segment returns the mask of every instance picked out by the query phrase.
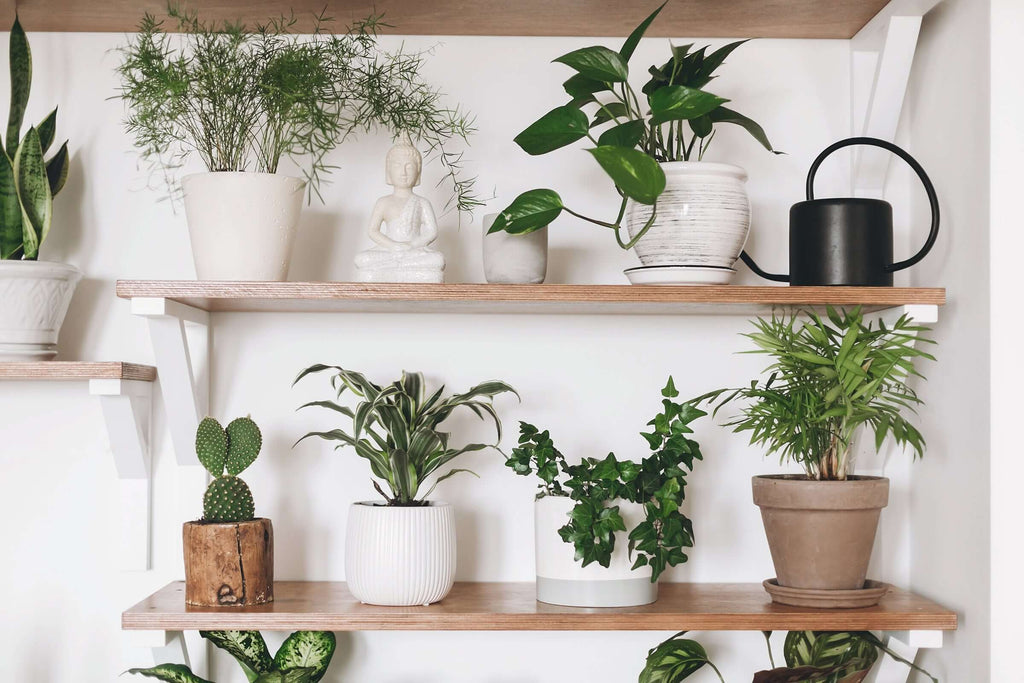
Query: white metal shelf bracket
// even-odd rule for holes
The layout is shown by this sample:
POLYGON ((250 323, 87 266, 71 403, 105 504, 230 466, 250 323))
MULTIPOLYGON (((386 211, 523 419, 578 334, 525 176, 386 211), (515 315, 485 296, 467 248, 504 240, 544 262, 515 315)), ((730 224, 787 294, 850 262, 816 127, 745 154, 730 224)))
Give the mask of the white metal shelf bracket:
MULTIPOLYGON (((882 634, 883 641, 888 648, 910 663, 916 663, 916 659, 919 649, 926 649, 941 648, 943 643, 943 631, 899 631, 882 634)), ((907 683, 913 679, 914 670, 905 664, 896 660, 884 653, 880 653, 880 661, 874 673, 873 683, 907 683)))
POLYGON ((152 382, 118 379, 93 379, 89 381, 90 394, 99 397, 112 453, 120 482, 120 530, 121 540, 120 563, 124 570, 143 571, 150 569, 151 503, 151 464, 150 431, 152 382))

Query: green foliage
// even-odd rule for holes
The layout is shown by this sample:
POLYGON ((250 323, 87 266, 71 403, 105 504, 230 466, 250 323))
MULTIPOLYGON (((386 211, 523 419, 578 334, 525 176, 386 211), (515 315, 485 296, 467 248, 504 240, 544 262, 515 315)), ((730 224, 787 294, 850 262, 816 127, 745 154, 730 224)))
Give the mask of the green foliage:
POLYGON ((810 311, 802 323, 796 314, 787 318, 758 319, 753 323, 757 331, 745 335, 758 347, 752 352, 771 356, 772 362, 766 369, 767 381, 752 380, 749 386, 713 391, 694 400, 696 404, 706 401, 717 403, 715 414, 725 405, 740 399, 746 401, 739 417, 727 423, 737 432, 751 432, 750 443, 765 446, 768 452, 801 464, 809 478, 825 480, 845 480, 851 470, 850 453, 853 436, 865 425, 873 432, 876 449, 890 435, 899 445, 910 445, 918 458, 924 453, 925 439, 902 414, 922 403, 907 381, 919 374, 913 363, 919 359, 935 360, 933 356, 914 345, 935 343, 924 335, 930 329, 916 324, 905 314, 890 327, 883 322, 865 322, 860 308, 839 312, 829 308, 825 317, 810 311))
POLYGON ((762 128, 752 120, 722 106, 729 101, 704 90, 728 55, 746 41, 732 42, 708 54, 707 46, 691 52, 692 45, 671 46, 671 59, 660 67, 652 66, 647 70, 651 77, 641 90, 647 101, 645 108, 635 90, 629 84, 629 61, 639 41, 665 5, 655 10, 632 32, 618 52, 601 45, 578 49, 554 59, 577 72, 562 84, 571 101, 543 115, 515 138, 515 142, 529 155, 542 155, 587 138, 596 147, 587 149, 609 177, 622 201, 617 218, 611 222, 597 220, 562 207, 561 202, 542 212, 524 210, 524 198, 538 192, 559 197, 552 190, 536 190, 523 194, 500 214, 490 232, 504 230, 513 234, 528 233, 546 226, 564 210, 581 219, 612 230, 620 247, 630 249, 655 222, 657 199, 665 189, 665 175, 658 162, 701 159, 714 138, 716 124, 725 123, 740 126, 769 151, 774 151, 762 128), (648 222, 631 240, 624 240, 620 230, 628 199, 655 207, 648 222))
POLYGON ((445 397, 443 386, 427 397, 422 374, 405 372, 400 379, 386 386, 376 385, 360 373, 338 367, 318 364, 303 370, 294 383, 313 373, 332 372, 331 383, 338 401, 347 391, 359 399, 354 409, 331 400, 306 403, 300 409, 313 406, 329 409, 351 420, 351 430, 336 429, 326 432, 309 432, 298 441, 313 437, 342 442, 335 448, 353 447, 359 456, 369 461, 373 476, 385 483, 391 493, 386 493, 375 479, 374 486, 390 505, 422 505, 438 483, 466 469, 452 469, 439 477, 421 497, 419 491, 426 479, 460 455, 485 449, 488 444, 472 443, 457 449, 449 446, 449 433, 439 431, 439 427, 457 408, 466 408, 481 418, 490 417, 496 426, 498 442, 501 437, 501 424, 492 403, 494 396, 504 393, 516 393, 512 387, 501 381, 486 381, 463 393, 445 397))
POLYGON ((22 138, 21 129, 30 94, 32 73, 31 51, 27 37, 16 16, 10 35, 9 58, 11 93, 6 139, 0 161, 0 259, 37 260, 40 246, 47 237, 52 220, 52 199, 64 186, 68 172, 67 142, 48 160, 44 157, 55 139, 57 110, 52 110, 38 126, 31 126, 22 138))
POLYGON ((198 425, 196 437, 196 454, 201 463, 214 478, 204 494, 204 521, 215 522, 238 522, 252 520, 255 514, 253 497, 247 484, 236 476, 255 461, 262 447, 262 436, 258 427, 250 417, 237 418, 231 422, 226 430, 213 417, 206 417, 198 425))
POLYGON ((790 631, 786 636, 784 644, 784 654, 786 666, 756 673, 752 683, 857 683, 865 679, 883 652, 937 683, 937 679, 919 667, 887 648, 874 634, 865 631, 857 632, 790 631))
POLYGON ((652 583, 666 568, 688 561, 683 548, 693 547, 693 524, 681 511, 687 474, 692 471, 695 460, 702 459, 699 444, 686 435, 693 433, 688 424, 706 414, 689 404, 674 402, 678 395, 671 376, 662 392, 663 410, 648 423, 652 430, 642 434, 652 453, 639 463, 629 460, 619 461, 612 452, 605 459, 585 458, 577 465, 570 465, 555 447, 547 430, 541 431, 528 423, 520 423, 519 445, 506 457, 506 465, 521 476, 536 473, 541 480, 538 495, 568 495, 575 503, 568 523, 557 532, 564 541, 574 546, 576 560, 586 566, 594 562, 608 567, 615 547, 617 531, 628 531, 617 507, 607 503, 619 499, 644 505, 645 519, 628 533, 630 556, 636 555, 633 568, 652 567, 652 583))
POLYGON ((724 682, 721 673, 709 659, 706 651, 696 640, 682 638, 686 631, 676 634, 649 651, 644 668, 639 676, 639 683, 677 683, 686 679, 706 665, 712 668, 718 676, 719 680, 724 682))
POLYGON ((450 203, 465 212, 480 204, 473 191, 473 180, 462 177, 461 154, 451 149, 451 142, 466 142, 473 131, 472 119, 460 110, 444 106, 442 93, 428 84, 421 75, 428 52, 387 52, 378 45, 377 30, 384 26, 383 15, 371 15, 335 35, 330 29, 331 19, 320 13, 311 36, 295 35, 295 17, 275 18, 250 30, 238 23, 211 24, 200 20, 197 13, 170 6, 167 12, 175 31, 165 30, 162 20, 146 13, 137 31, 121 49, 121 96, 129 110, 124 124, 144 160, 163 175, 173 195, 175 171, 195 152, 209 171, 277 172, 282 159, 289 158, 303 170, 312 199, 332 169, 325 156, 355 132, 384 129, 396 137, 405 132, 425 143, 442 164, 454 191, 450 203))
MULTIPOLYGON (((200 635, 235 658, 250 683, 318 683, 326 672, 336 648, 336 637, 332 632, 309 631, 294 632, 284 642, 275 656, 271 656, 262 635, 257 631, 200 631, 200 635)), ((143 675, 171 683, 212 683, 193 674, 187 666, 175 664, 162 664, 148 669, 131 669, 128 673, 143 675)))

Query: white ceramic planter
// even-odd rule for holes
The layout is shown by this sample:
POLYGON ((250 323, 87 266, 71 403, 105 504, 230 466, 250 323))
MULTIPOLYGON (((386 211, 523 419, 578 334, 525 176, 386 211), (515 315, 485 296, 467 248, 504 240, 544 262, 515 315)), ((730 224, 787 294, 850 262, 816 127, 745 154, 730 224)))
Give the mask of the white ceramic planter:
POLYGON ((304 197, 305 181, 299 178, 276 174, 240 172, 211 172, 188 175, 182 179, 185 207, 197 277, 201 280, 228 280, 281 281, 286 279, 295 234, 304 197))
MULTIPOLYGON (((537 595, 538 601, 553 604, 584 607, 621 607, 648 604, 657 600, 657 583, 651 583, 651 569, 647 566, 631 571, 632 562, 629 557, 627 534, 619 531, 609 567, 605 568, 596 563, 583 567, 574 558, 575 551, 572 545, 563 541, 557 531, 568 522, 574 501, 566 497, 544 496, 535 501, 535 528, 537 595)), ((621 515, 628 529, 634 528, 644 517, 642 505, 616 500, 609 504, 619 506, 621 515)))
POLYGON ((527 234, 515 235, 503 231, 492 234, 487 233, 498 214, 488 214, 483 217, 483 229, 482 242, 484 274, 487 282, 493 284, 539 284, 544 282, 546 276, 548 256, 548 227, 527 234))
POLYGON ((0 262, 0 361, 30 361, 51 360, 56 354, 58 335, 76 287, 82 276, 81 271, 70 265, 56 262, 11 260, 0 262))
MULTIPOLYGON (((657 214, 654 224, 635 246, 635 250, 644 266, 677 266, 730 269, 738 258, 746 242, 750 225, 750 204, 746 189, 747 174, 744 169, 730 164, 703 162, 668 162, 660 164, 666 175, 666 188, 657 203, 657 214)), ((626 227, 631 237, 637 235, 651 215, 651 207, 630 201, 627 208, 626 227)))
POLYGON ((428 605, 444 598, 453 586, 456 563, 456 539, 453 507, 445 503, 435 503, 419 507, 399 507, 367 502, 353 503, 349 510, 345 559, 346 580, 351 594, 363 603, 388 606, 428 605))

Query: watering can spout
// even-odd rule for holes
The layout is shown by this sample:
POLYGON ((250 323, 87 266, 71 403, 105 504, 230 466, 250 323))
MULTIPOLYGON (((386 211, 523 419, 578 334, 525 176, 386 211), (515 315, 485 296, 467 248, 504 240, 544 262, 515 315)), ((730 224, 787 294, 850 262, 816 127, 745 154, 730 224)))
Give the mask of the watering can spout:
POLYGON ((791 279, 790 275, 768 273, 760 268, 744 250, 740 255, 741 260, 747 265, 750 270, 760 277, 772 281, 789 283, 791 279))

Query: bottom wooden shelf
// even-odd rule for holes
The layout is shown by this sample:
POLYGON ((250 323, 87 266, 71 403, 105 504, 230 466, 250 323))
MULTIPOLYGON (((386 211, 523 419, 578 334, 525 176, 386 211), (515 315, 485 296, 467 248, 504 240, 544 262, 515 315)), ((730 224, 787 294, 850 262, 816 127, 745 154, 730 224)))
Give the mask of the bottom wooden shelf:
POLYGON ((571 608, 538 603, 533 583, 458 583, 442 602, 426 607, 382 607, 361 604, 352 597, 344 582, 302 582, 284 581, 275 583, 275 602, 264 606, 241 608, 185 608, 183 582, 172 582, 122 614, 123 630, 321 630, 344 631, 381 630, 523 631, 676 630, 880 630, 885 631, 956 630, 957 614, 929 600, 894 587, 876 607, 831 611, 774 605, 760 584, 662 583, 658 601, 650 605, 630 608, 571 608))

